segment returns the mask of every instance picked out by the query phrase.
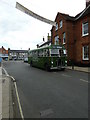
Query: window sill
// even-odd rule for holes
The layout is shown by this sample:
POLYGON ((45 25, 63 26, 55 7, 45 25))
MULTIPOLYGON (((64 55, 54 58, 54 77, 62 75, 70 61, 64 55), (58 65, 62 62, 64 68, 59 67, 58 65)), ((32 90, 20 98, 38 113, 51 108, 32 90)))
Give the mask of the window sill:
POLYGON ((89 58, 85 59, 82 60, 84 61, 89 61, 89 58))
POLYGON ((82 37, 88 36, 89 34, 88 32, 87 34, 83 34, 82 37))

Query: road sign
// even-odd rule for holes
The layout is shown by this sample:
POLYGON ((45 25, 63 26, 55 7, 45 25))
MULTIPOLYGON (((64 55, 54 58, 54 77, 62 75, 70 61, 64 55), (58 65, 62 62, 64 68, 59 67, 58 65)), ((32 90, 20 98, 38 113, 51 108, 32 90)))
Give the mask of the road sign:
POLYGON ((28 15, 29 15, 39 20, 54 26, 56 26, 56 22, 52 21, 41 16, 33 12, 22 5, 20 3, 16 2, 16 8, 28 15))

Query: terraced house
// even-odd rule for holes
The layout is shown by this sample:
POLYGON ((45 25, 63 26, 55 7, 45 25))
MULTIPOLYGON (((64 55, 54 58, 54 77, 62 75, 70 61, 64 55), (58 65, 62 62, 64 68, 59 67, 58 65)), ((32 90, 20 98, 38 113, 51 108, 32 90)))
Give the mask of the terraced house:
POLYGON ((67 57, 68 61, 68 64, 71 64, 72 62, 76 65, 83 66, 90 66, 90 2, 89 0, 86 4, 86 8, 80 13, 74 17, 70 16, 66 14, 60 13, 58 12, 55 20, 56 24, 56 28, 54 25, 51 30, 52 44, 63 44, 65 46, 66 50, 67 57))
POLYGON ((2 46, 0 49, 0 57, 4 60, 8 60, 8 50, 7 50, 2 46))

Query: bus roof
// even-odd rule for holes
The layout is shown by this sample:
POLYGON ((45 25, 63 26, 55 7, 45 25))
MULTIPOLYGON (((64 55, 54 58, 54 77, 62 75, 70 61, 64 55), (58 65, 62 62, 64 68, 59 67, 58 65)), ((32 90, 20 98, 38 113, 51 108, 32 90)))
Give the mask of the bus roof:
POLYGON ((51 46, 41 47, 36 49, 30 50, 28 51, 36 51, 44 49, 64 49, 66 48, 62 45, 49 45, 51 46))

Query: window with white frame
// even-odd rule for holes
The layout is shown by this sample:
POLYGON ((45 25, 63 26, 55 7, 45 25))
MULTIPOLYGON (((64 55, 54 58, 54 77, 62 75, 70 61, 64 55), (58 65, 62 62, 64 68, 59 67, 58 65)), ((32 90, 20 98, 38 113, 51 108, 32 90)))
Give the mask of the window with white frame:
POLYGON ((84 36, 88 35, 88 22, 84 23, 82 23, 82 36, 84 36))
POLYGON ((53 44, 58 45, 59 45, 59 36, 56 36, 55 39, 55 43, 53 44))
POLYGON ((67 50, 65 50, 67 49, 63 50, 63 54, 67 56, 67 50))
POLYGON ((58 30, 58 23, 56 23, 56 29, 54 30, 58 30))
POLYGON ((63 24, 62 19, 60 22, 60 28, 62 28, 63 24))
POLYGON ((64 31, 63 36, 63 44, 67 43, 66 42, 66 35, 64 31))
POLYGON ((83 60, 89 60, 89 46, 85 45, 87 46, 83 46, 82 48, 83 54, 83 60))

